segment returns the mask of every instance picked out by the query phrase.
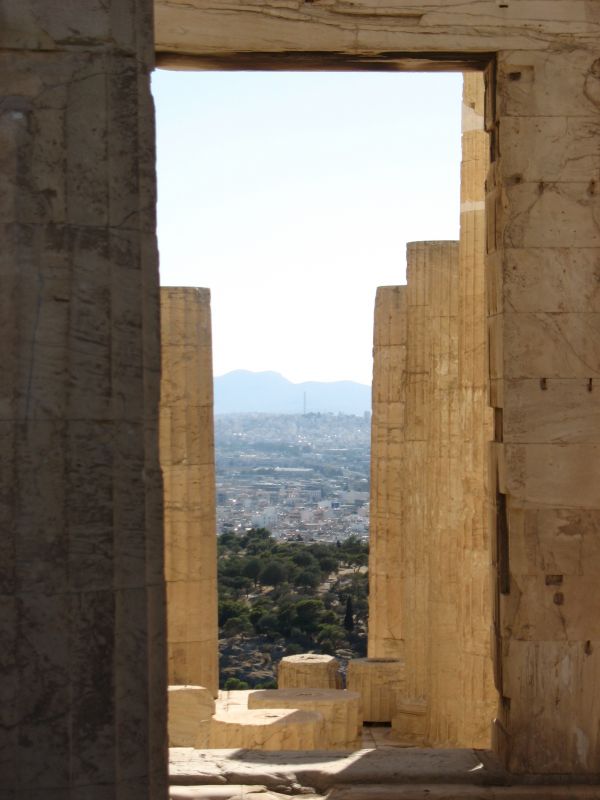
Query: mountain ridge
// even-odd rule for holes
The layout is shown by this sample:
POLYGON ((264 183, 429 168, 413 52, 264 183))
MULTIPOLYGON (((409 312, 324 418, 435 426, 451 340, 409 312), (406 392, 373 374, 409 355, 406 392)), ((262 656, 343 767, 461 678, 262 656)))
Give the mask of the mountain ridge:
POLYGON ((303 411, 317 413, 341 413, 361 415, 371 409, 371 387, 354 381, 333 381, 329 382, 309 381, 294 384, 279 373, 273 371, 253 372, 246 370, 235 370, 214 378, 214 409, 216 414, 237 413, 302 413, 303 411))

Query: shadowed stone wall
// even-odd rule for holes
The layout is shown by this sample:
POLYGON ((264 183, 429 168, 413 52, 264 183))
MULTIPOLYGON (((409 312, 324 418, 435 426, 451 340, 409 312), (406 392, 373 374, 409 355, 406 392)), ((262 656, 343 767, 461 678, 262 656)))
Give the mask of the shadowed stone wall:
POLYGON ((155 224, 154 127, 148 75, 153 61, 151 3, 129 1, 65 3, 5 0, 0 11, 0 202, 3 246, 0 265, 0 516, 2 577, 0 587, 0 794, 11 800, 114 798, 133 800, 166 798, 166 690, 161 477, 158 459, 159 345, 158 281, 155 224))

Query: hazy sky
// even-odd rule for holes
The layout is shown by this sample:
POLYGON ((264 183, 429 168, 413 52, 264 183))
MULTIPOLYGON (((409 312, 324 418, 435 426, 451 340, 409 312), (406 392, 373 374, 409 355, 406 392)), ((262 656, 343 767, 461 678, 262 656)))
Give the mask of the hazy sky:
POLYGON ((210 287, 212 294, 214 372, 216 376, 234 369, 275 370, 293 381, 350 379, 369 384, 371 377, 372 317, 376 286, 404 283, 406 241, 458 238, 459 215, 460 124, 462 79, 460 74, 157 72, 153 80, 158 132, 158 229, 162 284, 210 287))

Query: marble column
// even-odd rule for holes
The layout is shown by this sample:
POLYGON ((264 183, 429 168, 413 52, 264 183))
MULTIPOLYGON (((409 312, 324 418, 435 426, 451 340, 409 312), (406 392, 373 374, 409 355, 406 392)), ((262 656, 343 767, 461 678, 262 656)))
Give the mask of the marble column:
POLYGON ((401 479, 401 505, 403 509, 402 538, 402 585, 403 589, 402 618, 404 647, 406 700, 428 700, 429 686, 429 639, 426 628, 429 611, 429 544, 427 510, 428 474, 427 454, 431 395, 431 350, 429 320, 431 297, 431 272, 428 259, 436 243, 412 242, 407 245, 407 332, 405 434, 405 451, 404 470, 401 479))
POLYGON ((456 598, 459 606, 460 687, 456 744, 466 747, 490 747, 491 722, 496 714, 497 694, 493 682, 491 643, 491 624, 492 613, 490 572, 491 568, 489 502, 488 449, 493 437, 493 412, 489 405, 489 384, 486 336, 485 223, 485 183, 489 162, 489 137, 484 129, 484 82, 482 73, 472 72, 463 75, 461 198, 458 289, 459 325, 458 371, 461 436, 460 472, 461 486, 460 518, 457 531, 459 585, 456 598))
POLYGON ((164 478, 165 573, 167 588, 168 646, 168 673, 170 685, 204 685, 216 698, 218 691, 217 550, 216 541, 216 517, 210 293, 208 289, 163 287, 161 291, 161 334, 162 368, 160 418, 160 459, 164 478))
POLYGON ((371 486, 370 511, 368 656, 372 659, 392 658, 400 660, 403 656, 403 632, 402 627, 403 593, 402 485, 404 473, 406 382, 406 337, 407 333, 406 286, 389 286, 377 288, 374 324, 371 439, 371 486))
POLYGON ((426 505, 425 528, 422 534, 427 551, 429 581, 427 614, 423 621, 423 637, 427 638, 429 654, 425 670, 428 681, 428 724, 426 739, 431 746, 449 746, 458 744, 458 719, 461 700, 461 655, 462 644, 458 635, 460 599, 462 577, 459 565, 459 550, 458 522, 461 508, 460 433, 458 380, 458 242, 426 243, 426 262, 430 291, 427 337, 429 345, 429 408, 427 429, 426 474, 423 479, 426 505))
POLYGON ((22 0, 3 5, 0 39, 0 200, 3 247, 0 258, 0 513, 2 577, 0 585, 0 763, 2 794, 14 800, 109 798, 141 800, 166 798, 166 680, 161 477, 158 458, 159 371, 160 367, 153 124, 149 79, 152 60, 152 3, 138 0, 60 5, 22 0))

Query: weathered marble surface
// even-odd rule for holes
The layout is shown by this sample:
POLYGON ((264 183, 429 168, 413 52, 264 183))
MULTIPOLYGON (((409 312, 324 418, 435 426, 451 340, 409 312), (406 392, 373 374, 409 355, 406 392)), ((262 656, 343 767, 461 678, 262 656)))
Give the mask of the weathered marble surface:
POLYGON ((332 689, 278 689, 274 690, 260 690, 250 691, 248 695, 248 708, 255 709, 281 708, 317 711, 324 717, 324 729, 322 749, 346 750, 359 749, 362 729, 362 715, 361 696, 358 692, 332 689))
POLYGON ((204 685, 216 698, 218 691, 217 549, 216 540, 216 518, 210 293, 208 289, 161 287, 161 342, 162 366, 160 417, 160 457, 164 480, 165 575, 167 586, 168 651, 169 684, 204 685))
POLYGON ((463 96, 460 227, 458 277, 458 394, 460 443, 457 470, 460 485, 453 484, 459 508, 457 520, 457 557, 458 647, 454 650, 455 666, 459 674, 460 688, 454 710, 457 717, 457 745, 490 747, 491 721, 496 713, 497 695, 493 682, 491 639, 492 594, 490 579, 491 528, 490 514, 490 478, 488 472, 488 446, 493 437, 493 413, 489 405, 489 379, 487 357, 485 238, 485 180, 488 169, 490 141, 484 129, 484 93, 483 76, 478 73, 465 73, 463 77, 463 96))
POLYGON ((403 693, 404 687, 404 662, 396 659, 369 658, 349 660, 347 670, 347 687, 350 691, 358 693, 362 699, 362 712, 363 720, 367 722, 391 722, 396 708, 396 703, 403 693))
POLYGON ((387 658, 401 659, 404 655, 403 628, 403 564, 405 553, 403 534, 404 505, 402 488, 406 432, 407 290, 404 285, 377 288, 374 320, 371 449, 369 560, 369 600, 368 655, 370 659, 387 658))
POLYGON ((285 0, 259 5, 243 0, 155 0, 156 48, 167 64, 177 63, 166 58, 169 54, 180 53, 203 56, 210 67, 215 64, 215 57, 246 58, 245 63, 251 63, 253 53, 291 54, 311 51, 320 53, 322 63, 330 53, 332 64, 377 54, 396 55, 400 64, 405 65, 402 55, 416 52, 426 64, 428 55, 456 54, 446 59, 454 65, 467 62, 483 54, 510 50, 547 51, 557 42, 566 49, 574 43, 591 42, 600 34, 600 16, 594 3, 589 0, 521 0, 517 3, 499 3, 495 0, 466 0, 456 3, 440 0, 418 3, 413 0, 390 0, 383 6, 375 0, 362 0, 351 4, 335 0, 331 2, 298 5, 285 0))
POLYGON ((166 681, 161 479, 157 443, 160 360, 155 202, 153 110, 148 80, 153 57, 150 5, 131 1, 73 4, 5 0, 0 11, 0 203, 2 242, 0 261, 0 561, 2 565, 0 584, 0 793, 11 800, 166 797, 166 681))
POLYGON ((228 750, 202 751, 184 748, 170 749, 170 769, 171 785, 192 785, 200 783, 218 783, 261 784, 268 788, 292 794, 305 787, 324 794, 335 787, 353 785, 371 787, 378 784, 396 787, 403 782, 407 784, 432 783, 444 784, 503 785, 511 781, 493 757, 486 755, 483 761, 478 751, 453 749, 389 748, 380 750, 364 749, 347 753, 317 752, 259 752, 228 750))
POLYGON ((209 736, 209 747, 214 748, 238 748, 264 751, 293 750, 309 751, 323 749, 327 749, 324 716, 318 711, 301 710, 286 708, 260 708, 240 710, 217 710, 211 721, 209 736))
POLYGON ((337 659, 333 656, 308 653, 283 657, 279 663, 277 678, 279 689, 319 688, 324 689, 342 689, 340 665, 337 659))
POLYGON ((168 734, 170 747, 186 747, 205 748, 209 746, 210 721, 215 711, 215 701, 211 693, 207 688, 199 686, 179 686, 169 685, 168 690, 168 734))

